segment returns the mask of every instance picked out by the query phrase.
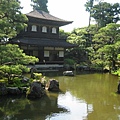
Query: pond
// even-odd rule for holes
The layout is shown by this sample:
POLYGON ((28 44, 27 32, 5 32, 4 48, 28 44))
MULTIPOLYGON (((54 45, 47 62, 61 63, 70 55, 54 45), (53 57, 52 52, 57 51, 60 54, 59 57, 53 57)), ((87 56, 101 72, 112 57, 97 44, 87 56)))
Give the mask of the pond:
POLYGON ((1 97, 0 100, 0 120, 120 120, 120 95, 116 94, 118 82, 118 77, 112 75, 107 73, 106 74, 98 73, 80 73, 73 77, 65 76, 63 76, 60 72, 60 74, 53 72, 55 73, 46 73, 45 76, 49 79, 53 78, 59 81, 60 88, 61 92, 50 92, 46 91, 47 95, 41 98, 42 99, 32 100, 25 98, 25 96, 16 96, 18 97, 13 96, 1 97))

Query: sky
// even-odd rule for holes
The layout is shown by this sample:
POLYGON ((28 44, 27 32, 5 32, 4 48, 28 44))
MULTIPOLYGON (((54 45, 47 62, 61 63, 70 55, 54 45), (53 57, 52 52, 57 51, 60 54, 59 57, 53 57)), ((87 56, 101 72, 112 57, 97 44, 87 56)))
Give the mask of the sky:
MULTIPOLYGON (((89 13, 85 11, 85 9, 84 4, 85 4, 87 0, 48 0, 48 5, 47 3, 49 13, 54 16, 68 21, 73 21, 73 23, 68 25, 66 25, 60 28, 62 29, 66 32, 70 32, 75 28, 79 28, 88 26, 89 18, 89 13)), ((21 2, 21 6, 23 7, 22 12, 25 14, 30 12, 31 10, 32 12, 32 7, 30 6, 31 2, 31 0, 20 0, 21 2)), ((119 3, 120 1, 120 0, 102 0, 102 1, 110 3, 119 3)))

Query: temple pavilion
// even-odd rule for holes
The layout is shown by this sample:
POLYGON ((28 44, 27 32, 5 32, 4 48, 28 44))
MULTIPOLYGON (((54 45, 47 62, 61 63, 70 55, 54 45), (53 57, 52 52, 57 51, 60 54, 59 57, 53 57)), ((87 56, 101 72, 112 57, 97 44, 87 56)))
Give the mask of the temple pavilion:
POLYGON ((21 49, 23 49, 26 54, 29 55, 35 56, 40 59, 38 64, 55 65, 63 65, 64 63, 64 53, 66 48, 71 48, 76 46, 76 45, 66 42, 66 39, 61 39, 59 36, 59 27, 72 23, 72 21, 68 21, 55 17, 50 14, 43 11, 38 10, 34 10, 27 14, 26 15, 28 19, 28 26, 22 31, 18 34, 16 38, 15 38, 11 41, 13 44, 17 44, 19 45, 21 49))

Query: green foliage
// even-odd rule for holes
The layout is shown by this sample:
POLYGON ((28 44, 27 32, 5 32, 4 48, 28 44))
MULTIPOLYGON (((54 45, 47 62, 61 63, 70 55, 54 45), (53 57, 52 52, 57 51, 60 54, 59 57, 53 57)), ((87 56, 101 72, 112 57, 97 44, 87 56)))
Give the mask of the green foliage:
POLYGON ((0 83, 7 83, 7 81, 4 77, 3 79, 0 79, 0 83))
POLYGON ((17 46, 19 45, 14 45, 8 44, 6 45, 0 45, 0 54, 1 52, 0 57, 0 73, 4 75, 3 76, 7 77, 8 78, 8 82, 12 80, 16 77, 18 77, 22 75, 24 73, 29 72, 29 68, 24 65, 27 65, 31 63, 34 64, 36 62, 38 62, 38 58, 32 56, 24 55, 26 54, 22 52, 24 51, 22 50, 17 46))
POLYGON ((65 39, 71 34, 69 32, 65 32, 64 30, 60 29, 59 32, 59 37, 63 39, 65 39))
POLYGON ((91 12, 92 7, 93 9, 94 0, 87 0, 86 5, 85 3, 86 11, 91 12))
POLYGON ((39 80, 37 79, 41 80, 42 78, 42 73, 34 73, 35 77, 35 79, 36 79, 39 80))
POLYGON ((76 62, 72 59, 65 59, 64 62, 65 64, 74 65, 76 62))
POLYGON ((85 5, 86 9, 86 11, 90 13, 89 18, 89 25, 90 27, 91 17, 91 11, 93 7, 94 0, 88 0, 85 5))
POLYGON ((47 10, 47 6, 48 0, 30 0, 33 2, 32 7, 33 5, 33 9, 45 11, 45 12, 49 13, 48 8, 47 10))
POLYGON ((30 63, 34 63, 33 64, 39 60, 35 57, 26 55, 27 54, 23 53, 23 49, 22 51, 18 46, 19 45, 6 44, 8 45, 0 45, 0 54, 1 52, 0 57, 0 65, 9 64, 15 65, 20 64, 25 65, 26 63, 26 65, 30 63))
POLYGON ((47 81, 45 77, 45 76, 42 75, 42 73, 34 73, 35 80, 34 78, 33 83, 35 81, 40 82, 45 86, 47 81))
POLYGON ((108 24, 106 26, 99 29, 95 26, 97 25, 92 25, 87 28, 78 28, 73 30, 70 36, 68 36, 67 41, 71 43, 74 43, 78 45, 78 47, 70 49, 68 49, 66 55, 65 53, 65 58, 72 59, 78 64, 82 64, 80 63, 84 62, 88 63, 85 65, 88 65, 92 67, 97 68, 103 69, 106 68, 110 70, 115 70, 119 68, 118 66, 120 66, 120 29, 120 24, 112 23, 108 24))
POLYGON ((22 14, 20 10, 23 9, 20 6, 20 2, 17 0, 18 1, 14 0, 1 0, 0 3, 0 39, 3 40, 7 40, 7 39, 15 37, 26 25, 25 23, 26 23, 28 19, 27 18, 26 16, 22 14))
POLYGON ((21 81, 18 79, 16 80, 14 80, 13 84, 14 82, 13 86, 20 87, 18 88, 22 87, 21 81))
POLYGON ((99 4, 93 6, 91 12, 91 17, 93 17, 97 23, 100 28, 103 27, 105 27, 107 24, 112 23, 116 23, 120 20, 119 16, 120 12, 120 4, 118 3, 112 4, 105 2, 99 2, 99 4))
POLYGON ((4 104, 3 107, 0 107, 0 111, 6 115, 7 116, 14 116, 15 114, 19 114, 20 112, 20 111, 24 110, 26 106, 30 104, 30 101, 27 99, 23 99, 25 100, 16 98, 12 99, 14 98, 11 97, 4 102, 7 104, 1 103, 4 104), (14 100, 14 103, 13 101, 14 100))
POLYGON ((30 93, 31 91, 29 86, 27 89, 26 95, 27 97, 30 93))
POLYGON ((94 34, 97 32, 96 27, 96 25, 93 25, 89 26, 89 28, 87 27, 74 29, 72 32, 70 36, 68 36, 67 41, 71 43, 76 44, 79 46, 71 49, 68 49, 66 55, 65 53, 65 58, 69 58, 72 59, 78 63, 78 64, 82 62, 86 62, 90 63, 89 60, 90 56, 89 58, 88 56, 91 51, 88 50, 89 46, 90 48, 92 44, 92 39, 94 34))
POLYGON ((111 70, 115 70, 117 69, 116 64, 117 60, 118 62, 118 57, 117 59, 119 52, 120 54, 120 46, 119 48, 120 44, 120 24, 119 24, 112 23, 108 24, 104 27, 103 27, 97 31, 99 32, 95 34, 93 38, 93 43, 94 41, 93 47, 95 51, 94 54, 92 62, 96 63, 97 65, 99 59, 102 63, 103 61, 103 66, 106 67, 104 66, 109 66, 110 71, 111 70))
POLYGON ((114 75, 116 75, 120 77, 120 69, 119 69, 115 71, 110 72, 114 75))
POLYGON ((3 73, 8 79, 9 80, 13 80, 15 76, 16 77, 21 76, 23 72, 25 72, 23 73, 29 72, 29 68, 26 67, 26 66, 18 64, 19 65, 2 65, 0 68, 0 69, 3 73))
POLYGON ((100 49, 98 48, 105 46, 103 45, 108 45, 113 44, 120 40, 120 28, 119 30, 120 24, 110 23, 111 24, 107 24, 107 26, 103 27, 100 29, 99 29, 97 34, 95 34, 93 40, 94 44, 94 48, 95 50, 100 49))
POLYGON ((22 70, 21 70, 19 65, 8 65, 10 66, 6 65, 2 65, 0 68, 4 73, 11 74, 12 73, 13 74, 17 73, 19 76, 22 72, 22 70))
POLYGON ((76 44, 80 47, 83 47, 83 49, 86 45, 86 38, 85 34, 87 34, 86 28, 77 28, 79 29, 74 29, 71 34, 67 39, 67 41, 71 43, 76 44))

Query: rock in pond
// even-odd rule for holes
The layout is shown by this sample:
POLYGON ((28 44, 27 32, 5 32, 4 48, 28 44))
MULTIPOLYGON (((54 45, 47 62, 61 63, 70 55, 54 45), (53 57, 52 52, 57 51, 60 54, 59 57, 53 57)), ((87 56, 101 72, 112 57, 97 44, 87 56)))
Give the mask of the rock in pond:
POLYGON ((31 83, 30 87, 27 92, 27 94, 26 92, 27 98, 32 99, 37 98, 41 98, 44 94, 45 96, 45 90, 43 88, 41 83, 39 82, 35 82, 31 83))
POLYGON ((8 93, 6 85, 4 83, 0 83, 0 95, 6 95, 8 93))
POLYGON ((120 79, 118 85, 117 90, 118 88, 117 93, 120 94, 120 79))
POLYGON ((74 75, 73 71, 65 71, 64 70, 63 75, 68 76, 74 76, 74 75))
POLYGON ((23 90, 17 87, 7 87, 8 94, 11 95, 18 95, 23 93, 23 90))
POLYGON ((50 91, 59 91, 59 82, 57 80, 53 79, 52 78, 49 82, 48 89, 50 91))

